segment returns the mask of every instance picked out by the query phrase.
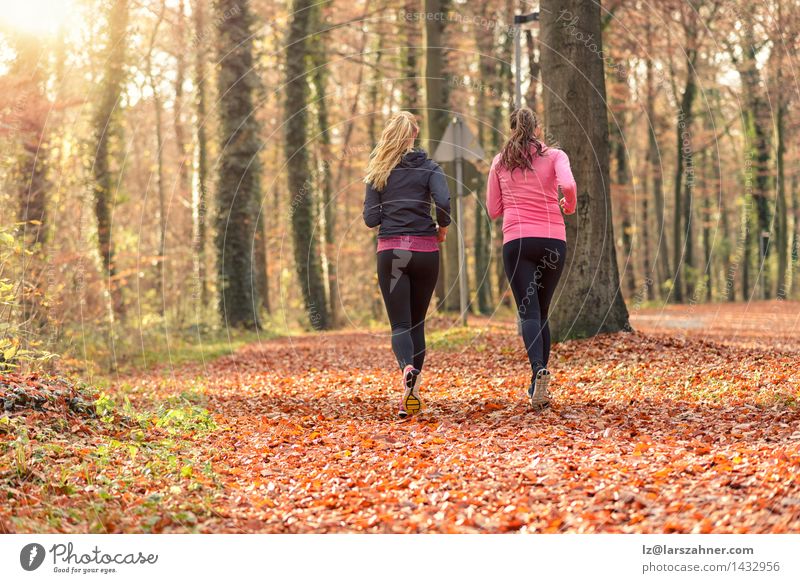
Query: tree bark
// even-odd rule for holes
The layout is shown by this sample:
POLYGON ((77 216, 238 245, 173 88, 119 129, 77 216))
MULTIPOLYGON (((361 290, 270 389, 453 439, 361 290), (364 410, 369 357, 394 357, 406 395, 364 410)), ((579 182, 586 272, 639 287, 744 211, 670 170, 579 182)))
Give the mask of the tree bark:
POLYGON ((189 175, 190 162, 187 158, 187 151, 184 125, 182 117, 183 111, 184 91, 183 87, 186 76, 185 44, 187 40, 186 29, 185 0, 179 0, 176 10, 177 14, 177 24, 175 32, 179 45, 178 49, 175 53, 176 62, 174 90, 175 100, 173 107, 173 121, 178 157, 178 182, 180 197, 186 197, 190 190, 189 175))
MULTIPOLYGON (((322 262, 327 284, 327 294, 329 302, 330 322, 332 327, 337 327, 341 319, 340 308, 342 301, 340 296, 337 276, 335 231, 336 227, 336 206, 333 199, 333 182, 331 170, 332 157, 331 140, 331 132, 328 113, 326 84, 327 80, 326 68, 327 64, 326 45, 323 37, 315 36, 313 45, 311 59, 318 134, 318 160, 316 164, 322 196, 320 201, 321 209, 320 216, 325 220, 322 231, 323 245, 322 262)), ((316 4, 313 15, 314 21, 313 26, 316 31, 323 30, 322 7, 316 4)))
MULTIPOLYGON (((491 222, 485 209, 485 181, 481 180, 476 190, 474 253, 475 280, 478 311, 482 314, 490 314, 493 309, 491 278, 491 222)), ((477 89, 476 109, 478 122, 477 140, 484 148, 488 147, 486 125, 482 122, 488 118, 487 96, 483 80, 491 80, 495 64, 491 57, 494 38, 491 30, 481 27, 475 27, 475 35, 479 54, 478 61, 481 82, 477 89)), ((488 10, 488 3, 484 1, 481 7, 481 14, 486 14, 488 10)))
MULTIPOLYGON (((755 36, 753 19, 743 21, 742 58, 740 62, 733 58, 738 67, 747 105, 745 114, 748 157, 755 162, 750 170, 753 174, 753 181, 752 200, 756 208, 756 227, 755 240, 758 251, 757 277, 754 282, 749 281, 749 268, 746 285, 753 284, 760 290, 763 300, 772 297, 769 263, 772 229, 769 205, 770 169, 769 165, 770 151, 768 125, 770 121, 769 109, 762 92, 757 58, 758 48, 755 36)), ((754 238, 748 235, 747 241, 751 246, 754 238)), ((750 297, 749 291, 745 288, 745 296, 750 297)), ((753 295, 759 290, 754 288, 753 295)))
POLYGON ((218 84, 221 141, 217 188, 216 240, 218 263, 220 313, 226 326, 254 329, 260 327, 259 310, 261 303, 255 278, 258 268, 254 261, 253 247, 256 234, 258 205, 261 199, 258 125, 254 116, 253 88, 258 84, 253 70, 252 35, 253 18, 249 2, 234 0, 217 0, 217 29, 219 37, 219 61, 218 84))
POLYGON ((691 136, 693 116, 692 110, 696 92, 696 74, 695 70, 697 55, 696 49, 689 49, 686 53, 687 78, 682 95, 676 122, 676 166, 674 179, 673 232, 673 276, 672 299, 679 303, 684 301, 684 281, 691 255, 691 200, 687 200, 691 195, 691 186, 692 176, 685 180, 685 170, 693 172, 691 136), (688 196, 683 196, 684 186, 688 196))
POLYGON ((165 316, 166 293, 164 293, 166 253, 166 197, 164 187, 164 168, 163 155, 164 145, 162 123, 163 107, 158 85, 153 72, 152 55, 160 26, 164 19, 166 8, 166 1, 162 0, 159 13, 151 34, 148 51, 145 57, 146 74, 152 93, 155 121, 156 153, 156 189, 158 197, 158 223, 159 235, 155 266, 155 283, 157 310, 160 316, 165 316))
POLYGON ((108 39, 106 49, 105 69, 102 81, 98 106, 94 116, 94 128, 95 148, 93 164, 93 190, 98 236, 98 247, 103 269, 107 282, 111 305, 109 312, 112 318, 125 319, 125 305, 120 283, 117 279, 116 253, 112 235, 112 209, 114 205, 114 195, 115 181, 112 166, 113 157, 112 138, 119 134, 119 101, 122 94, 125 76, 126 31, 129 17, 127 0, 112 0, 108 17, 108 39))
POLYGON ((776 73, 777 99, 777 109, 775 123, 775 128, 777 143, 776 154, 776 166, 777 194, 775 212, 775 234, 778 258, 777 273, 777 298, 782 299, 788 298, 787 280, 789 265, 789 248, 788 215, 785 182, 785 128, 786 106, 782 83, 782 61, 780 57, 776 73))
POLYGON ((315 230, 316 211, 314 185, 311 177, 308 153, 308 79, 307 60, 309 56, 308 36, 311 30, 311 18, 312 0, 294 0, 290 12, 292 16, 286 47, 285 126, 285 143, 287 163, 289 192, 291 197, 291 217, 296 270, 310 324, 314 329, 326 329, 330 327, 330 321, 316 229, 315 230))
POLYGON ((193 239, 194 271, 196 279, 195 291, 196 309, 198 314, 202 314, 209 304, 209 294, 207 272, 206 243, 207 237, 207 187, 208 163, 206 126, 207 122, 206 101, 206 75, 205 68, 206 54, 203 41, 205 34, 205 0, 195 0, 193 13, 194 19, 194 40, 193 45, 195 53, 194 71, 196 131, 196 174, 192 199, 193 215, 193 239))
POLYGON ((597 50, 602 49, 600 3, 577 0, 542 0, 541 45, 542 84, 548 88, 544 100, 548 132, 558 140, 571 159, 578 188, 577 214, 566 217, 568 249, 565 269, 550 316, 553 337, 558 340, 630 329, 627 309, 620 290, 619 275, 615 253, 609 184, 609 134, 604 71, 604 62, 576 37, 596 39, 597 50), (572 23, 582 35, 572 34, 566 27, 572 23))
MULTIPOLYGON (((423 39, 425 58, 424 69, 426 105, 424 131, 426 147, 430 156, 434 154, 449 122, 449 88, 445 80, 445 48, 444 35, 447 12, 450 0, 421 0, 423 13, 429 15, 439 14, 438 18, 425 18, 424 23, 424 34, 423 39)), ((453 292, 458 270, 458 262, 453 263, 453 256, 457 256, 453 249, 458 233, 450 232, 450 241, 443 244, 440 256, 440 270, 436 288, 436 293, 439 307, 448 310, 458 310, 458 296, 453 292)), ((454 228, 458 228, 459 217, 452 216, 454 228)), ((453 183, 452 179, 447 181, 452 190, 453 183)), ((445 165, 445 173, 451 175, 445 165)), ((457 207, 453 203, 452 210, 457 207)))
MULTIPOLYGON (((611 134, 613 138, 613 149, 616 168, 616 183, 619 190, 618 207, 622 216, 621 224, 622 232, 622 249, 624 261, 624 279, 627 290, 628 297, 633 298, 637 292, 637 285, 633 258, 634 232, 634 225, 632 220, 630 207, 632 207, 631 195, 630 174, 628 168, 628 154, 624 138, 625 132, 625 113, 623 109, 616 117, 616 122, 611 123, 611 134)), ((626 106, 621 104, 622 109, 626 106)))
POLYGON ((18 103, 25 104, 26 115, 17 128, 22 141, 21 150, 17 159, 17 176, 19 203, 17 218, 25 253, 21 255, 21 274, 20 301, 23 326, 28 333, 39 334, 46 329, 48 322, 46 295, 47 290, 46 265, 46 247, 48 236, 48 212, 51 184, 48 178, 49 156, 49 143, 45 135, 47 115, 50 110, 46 95, 46 77, 43 73, 45 53, 38 49, 39 43, 31 36, 19 34, 12 39, 17 56, 12 69, 14 76, 19 78, 21 86, 17 96, 18 103))
MULTIPOLYGON (((667 228, 665 214, 665 202, 663 188, 663 175, 657 135, 658 123, 655 105, 656 92, 653 71, 653 58, 647 58, 646 65, 646 79, 647 93, 646 108, 648 123, 648 139, 647 162, 649 170, 652 176, 652 190, 653 202, 657 227, 657 239, 654 258, 656 271, 651 287, 656 287, 660 297, 664 289, 663 285, 671 276, 671 270, 669 262, 669 251, 667 247, 667 228)), ((652 54, 652 34, 648 24, 647 36, 648 40, 648 55, 652 54)))
MULTIPOLYGON (((405 45, 402 50, 403 78, 403 91, 401 99, 401 108, 418 115, 421 102, 420 97, 418 54, 418 46, 420 39, 418 27, 406 21, 402 29, 405 45)), ((405 0, 405 10, 407 14, 413 13, 418 0, 405 0)))

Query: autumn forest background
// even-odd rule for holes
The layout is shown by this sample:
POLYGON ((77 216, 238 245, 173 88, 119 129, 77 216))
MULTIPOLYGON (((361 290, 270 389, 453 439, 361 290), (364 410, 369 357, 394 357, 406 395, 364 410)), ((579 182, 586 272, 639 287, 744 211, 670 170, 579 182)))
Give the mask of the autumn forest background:
MULTIPOLYGON (((797 420, 800 284, 800 115, 797 65, 800 46, 800 5, 797 0, 543 0, 536 2, 509 0, 29 0, 0 2, 0 394, 0 478, 8 505, 0 512, 0 532, 330 531, 411 532, 787 532, 800 528, 797 420), (420 146, 434 153, 454 115, 461 115, 487 156, 465 166, 463 210, 443 247, 441 273, 430 316, 430 410, 410 423, 396 423, 388 405, 394 383, 386 320, 374 270, 375 234, 362 224, 363 170, 386 119, 401 108, 416 113, 421 124, 420 146), (550 318, 558 337, 555 408, 533 419, 519 395, 526 373, 502 259, 501 223, 489 220, 484 206, 487 165, 503 144, 515 98, 515 34, 519 34, 522 101, 538 113, 546 140, 569 154, 578 184, 578 214, 568 218, 569 262, 550 318), (469 327, 460 325, 459 276, 468 279, 469 327), (539 14, 515 33, 514 14, 539 14), (458 238, 466 248, 466 272, 459 272, 458 238)), ((455 194, 455 167, 442 163, 455 194)))

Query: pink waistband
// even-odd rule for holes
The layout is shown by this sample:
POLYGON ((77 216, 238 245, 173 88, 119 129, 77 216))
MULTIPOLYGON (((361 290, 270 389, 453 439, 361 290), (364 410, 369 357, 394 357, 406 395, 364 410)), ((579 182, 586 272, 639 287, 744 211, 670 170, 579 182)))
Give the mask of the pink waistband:
POLYGON ((397 249, 402 250, 422 252, 432 252, 439 251, 438 241, 436 236, 420 236, 404 235, 402 236, 395 236, 379 238, 377 245, 377 252, 397 249))

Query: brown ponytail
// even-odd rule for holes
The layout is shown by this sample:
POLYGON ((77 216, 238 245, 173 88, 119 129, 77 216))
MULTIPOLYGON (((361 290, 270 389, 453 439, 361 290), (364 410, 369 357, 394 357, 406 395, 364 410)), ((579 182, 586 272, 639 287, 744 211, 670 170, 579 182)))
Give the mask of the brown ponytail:
POLYGON ((538 127, 538 121, 534 112, 528 106, 513 110, 510 117, 511 134, 501 151, 501 164, 510 172, 518 168, 531 170, 534 156, 541 156, 546 148, 543 142, 536 138, 535 131, 538 127), (535 155, 531 147, 536 151, 535 155))

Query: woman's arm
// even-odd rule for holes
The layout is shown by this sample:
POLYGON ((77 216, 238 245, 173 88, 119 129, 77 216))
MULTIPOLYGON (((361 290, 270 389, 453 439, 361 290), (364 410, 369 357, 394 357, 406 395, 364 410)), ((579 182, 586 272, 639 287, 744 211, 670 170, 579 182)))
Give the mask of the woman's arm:
POLYGON ((564 198, 561 201, 562 208, 565 214, 572 214, 576 211, 577 201, 577 186, 572 173, 568 156, 563 151, 559 151, 555 164, 555 171, 557 184, 560 188, 564 198))
POLYGON ((428 186, 436 207, 436 214, 437 224, 441 227, 445 227, 449 225, 451 221, 450 210, 450 195, 445 176, 441 167, 437 164, 429 176, 429 182, 428 186))
POLYGON ((486 202, 488 214, 491 219, 495 219, 503 214, 503 208, 502 195, 499 177, 496 170, 496 163, 493 163, 490 169, 488 177, 486 202))
POLYGON ((381 224, 381 210, 380 193, 369 184, 367 184, 363 212, 363 218, 366 226, 372 228, 381 224))

